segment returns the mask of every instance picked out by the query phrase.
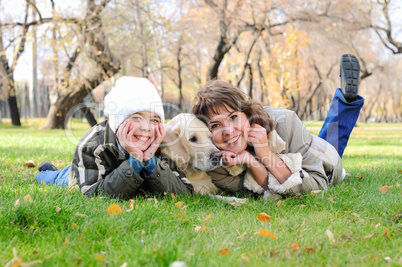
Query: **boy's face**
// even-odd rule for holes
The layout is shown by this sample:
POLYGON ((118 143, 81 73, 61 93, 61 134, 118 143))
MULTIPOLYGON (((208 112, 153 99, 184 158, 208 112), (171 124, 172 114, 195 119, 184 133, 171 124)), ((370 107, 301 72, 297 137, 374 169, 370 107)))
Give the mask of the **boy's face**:
POLYGON ((160 117, 156 114, 152 112, 146 111, 141 111, 143 112, 138 112, 129 116, 125 121, 128 121, 127 134, 128 134, 133 130, 131 138, 127 136, 128 140, 132 140, 130 146, 137 147, 142 151, 145 151, 155 139, 155 131, 158 126, 161 122, 160 117))

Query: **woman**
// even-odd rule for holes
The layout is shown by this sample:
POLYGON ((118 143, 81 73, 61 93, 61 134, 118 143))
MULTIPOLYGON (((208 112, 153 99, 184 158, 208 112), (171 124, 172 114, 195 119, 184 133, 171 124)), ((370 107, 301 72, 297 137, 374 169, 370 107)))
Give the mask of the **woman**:
POLYGON ((342 165, 341 158, 350 134, 357 120, 364 99, 357 95, 359 67, 358 59, 352 55, 343 55, 341 61, 341 89, 337 89, 336 93, 326 120, 318 137, 311 134, 293 111, 279 108, 267 107, 263 108, 261 104, 251 100, 241 90, 226 82, 215 80, 208 83, 206 87, 198 91, 193 103, 192 112, 207 124, 212 134, 213 141, 221 151, 223 162, 226 167, 218 169, 209 173, 215 185, 223 190, 238 191, 252 191, 273 198, 294 193, 302 193, 306 191, 318 189, 327 189, 329 185, 336 184, 346 176, 342 165))

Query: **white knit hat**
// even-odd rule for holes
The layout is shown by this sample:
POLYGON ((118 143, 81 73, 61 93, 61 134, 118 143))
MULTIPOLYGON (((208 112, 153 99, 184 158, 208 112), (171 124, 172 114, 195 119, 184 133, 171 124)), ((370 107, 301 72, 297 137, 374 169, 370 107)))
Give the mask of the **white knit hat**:
POLYGON ((162 101, 155 87, 148 79, 124 76, 117 80, 113 89, 105 96, 104 103, 104 110, 105 116, 107 116, 109 121, 109 125, 113 132, 115 132, 119 125, 129 116, 137 112, 148 111, 156 113, 161 119, 162 125, 164 124, 164 113, 162 101))

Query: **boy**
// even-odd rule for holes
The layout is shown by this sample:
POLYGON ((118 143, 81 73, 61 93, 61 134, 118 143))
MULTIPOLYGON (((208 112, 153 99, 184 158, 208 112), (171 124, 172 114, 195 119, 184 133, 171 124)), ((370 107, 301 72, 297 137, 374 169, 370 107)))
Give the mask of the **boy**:
POLYGON ((91 128, 81 139, 78 144, 71 165, 60 171, 48 161, 39 165, 40 173, 35 177, 39 183, 44 182, 48 184, 54 183, 60 186, 79 187, 84 195, 93 196, 101 193, 113 197, 129 198, 146 192, 153 193, 162 193, 166 192, 187 194, 193 191, 192 186, 182 173, 172 171, 167 164, 154 156, 165 135, 164 126, 164 113, 161 100, 154 86, 146 78, 121 77, 112 90, 104 99, 104 109, 107 119, 91 128))

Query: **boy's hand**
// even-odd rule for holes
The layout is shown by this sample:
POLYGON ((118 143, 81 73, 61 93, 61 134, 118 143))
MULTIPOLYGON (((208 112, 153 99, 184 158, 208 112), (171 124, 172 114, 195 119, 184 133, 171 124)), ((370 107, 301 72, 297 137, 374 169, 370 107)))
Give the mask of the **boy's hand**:
POLYGON ((149 147, 148 148, 148 149, 143 152, 143 160, 144 162, 148 160, 154 156, 161 143, 166 135, 164 127, 160 122, 158 125, 159 126, 155 128, 155 137, 153 141, 149 147))
POLYGON ((136 159, 141 162, 144 160, 144 153, 136 146, 132 144, 134 144, 133 137, 134 139, 133 134, 138 128, 139 127, 133 127, 129 133, 128 131, 128 127, 130 124, 129 120, 121 124, 118 128, 116 134, 118 140, 123 149, 127 151, 130 155, 136 159))

